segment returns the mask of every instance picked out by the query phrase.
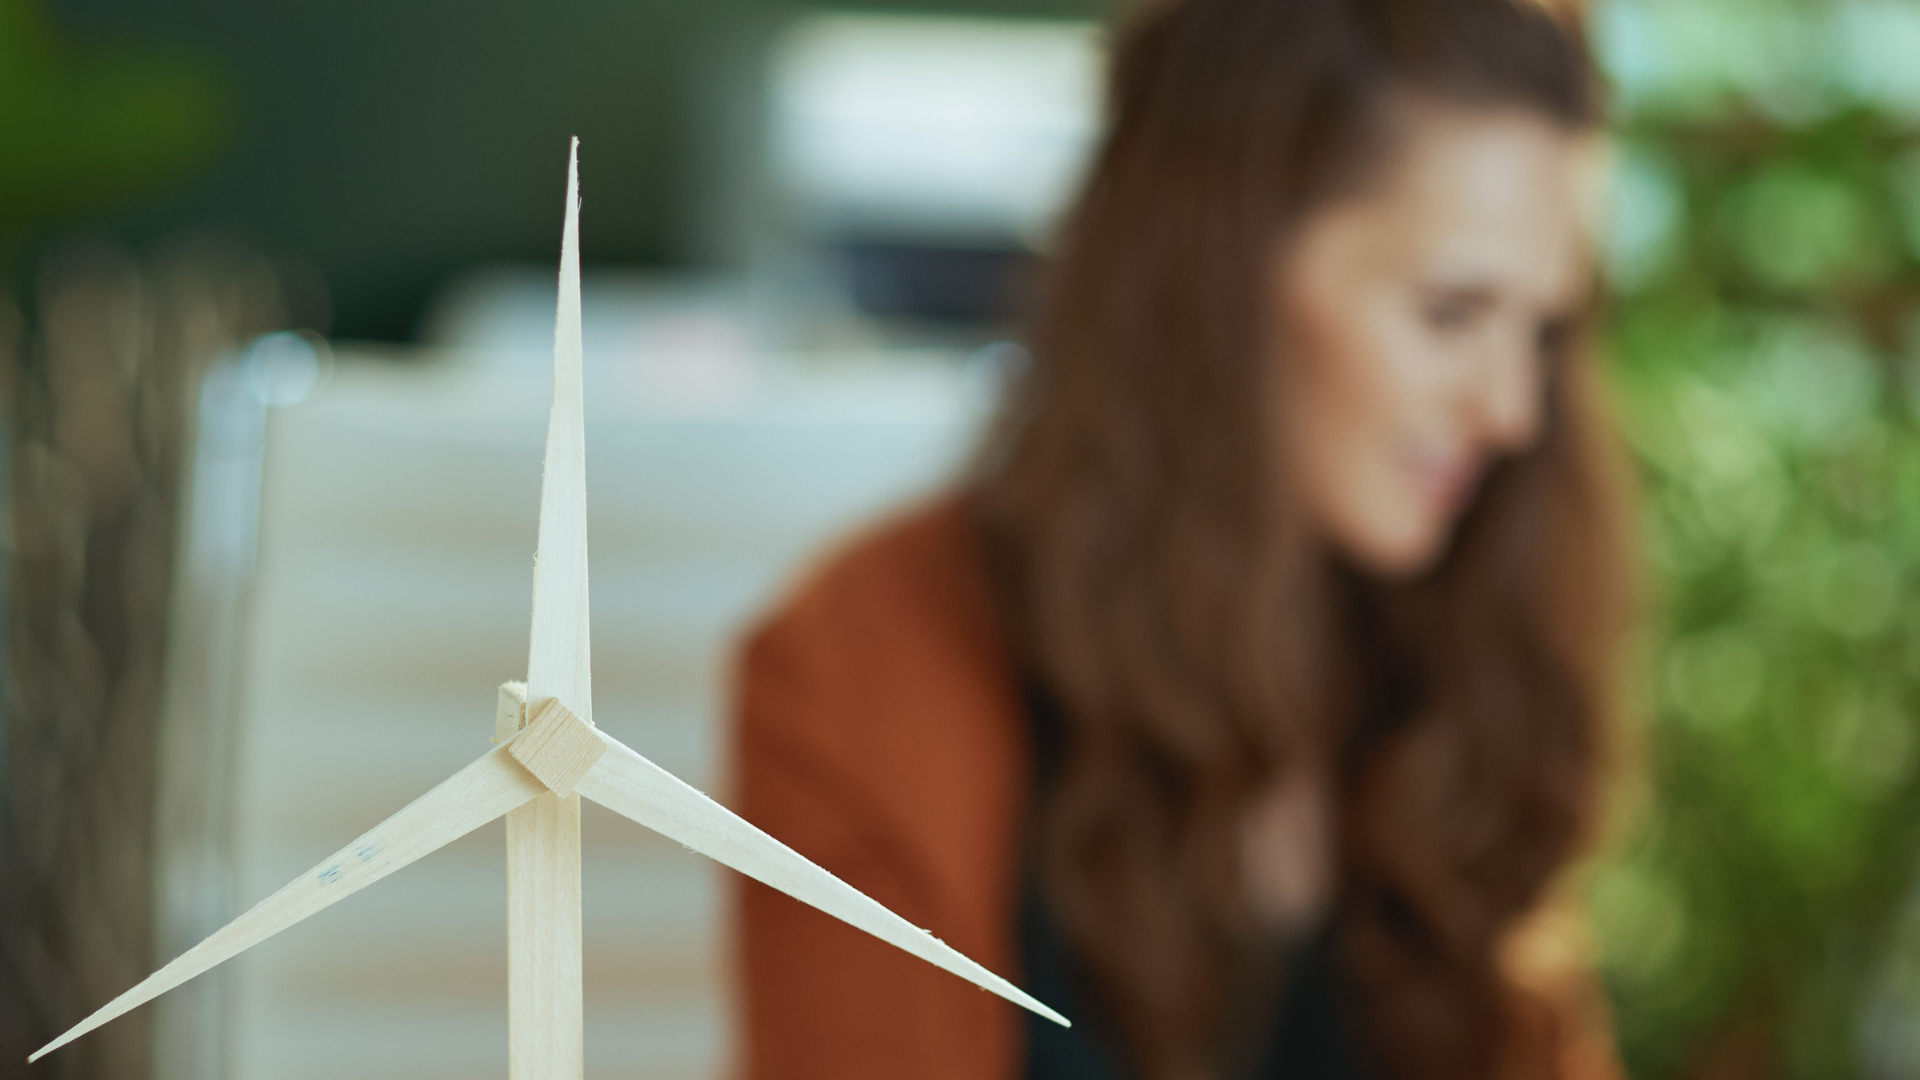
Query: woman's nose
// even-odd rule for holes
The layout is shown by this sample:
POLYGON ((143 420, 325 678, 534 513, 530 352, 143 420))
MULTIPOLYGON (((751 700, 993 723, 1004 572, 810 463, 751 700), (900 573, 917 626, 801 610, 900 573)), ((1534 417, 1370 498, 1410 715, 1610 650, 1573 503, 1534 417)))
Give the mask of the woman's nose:
POLYGON ((1473 421, 1484 446, 1495 452, 1513 452, 1529 446, 1538 435, 1542 413, 1541 367, 1536 344, 1531 334, 1509 334, 1490 347, 1472 396, 1473 421))

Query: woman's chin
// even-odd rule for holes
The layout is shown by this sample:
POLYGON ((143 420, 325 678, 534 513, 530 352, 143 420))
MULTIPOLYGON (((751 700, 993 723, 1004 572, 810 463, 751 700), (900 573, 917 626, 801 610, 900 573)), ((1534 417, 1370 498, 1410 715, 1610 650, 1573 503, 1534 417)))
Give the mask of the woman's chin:
POLYGON ((1345 556, 1361 570, 1373 576, 1390 581, 1404 581, 1420 577, 1435 566, 1445 550, 1446 530, 1424 522, 1406 521, 1380 524, 1372 528, 1351 531, 1340 545, 1345 556))

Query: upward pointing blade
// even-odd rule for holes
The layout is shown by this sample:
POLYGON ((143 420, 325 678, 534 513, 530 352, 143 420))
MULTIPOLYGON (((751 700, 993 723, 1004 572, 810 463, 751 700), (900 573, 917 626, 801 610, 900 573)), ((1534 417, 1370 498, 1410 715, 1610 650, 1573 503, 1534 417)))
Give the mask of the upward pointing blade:
POLYGON ((578 239, 578 170, 576 137, 570 157, 556 319, 552 397, 539 516, 527 693, 530 707, 554 697, 581 719, 592 722, 582 379, 582 331, 578 239))

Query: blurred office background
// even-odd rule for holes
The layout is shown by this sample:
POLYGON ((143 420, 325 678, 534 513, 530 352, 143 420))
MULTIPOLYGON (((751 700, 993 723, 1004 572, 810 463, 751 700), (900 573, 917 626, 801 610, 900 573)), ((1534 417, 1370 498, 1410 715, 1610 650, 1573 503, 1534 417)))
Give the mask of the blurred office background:
MULTIPOLYGON (((34 1047, 485 748, 495 683, 522 674, 566 137, 582 137, 597 719, 629 744, 723 797, 725 657, 732 636, 821 543, 950 473, 991 405, 1031 271, 1098 121, 1101 3, 1006 0, 825 9, 741 0, 511 4, 155 5, 122 0, 0 0, 0 370, 4 370, 8 661, 0 781, 0 1077, 489 1077, 504 1067, 504 880, 498 827, 482 831, 34 1067, 18 1063, 34 1047)), ((1920 632, 1909 612, 1920 559, 1920 0, 1596 0, 1592 23, 1615 89, 1617 126, 1604 254, 1612 284, 1608 365, 1642 478, 1650 612, 1633 679, 1634 759, 1607 849, 1581 875, 1624 1052, 1635 1077, 1920 1077, 1920 632)), ((630 825, 589 811, 585 876, 589 1073, 699 1079, 727 1076, 729 1019, 720 871, 630 825)))

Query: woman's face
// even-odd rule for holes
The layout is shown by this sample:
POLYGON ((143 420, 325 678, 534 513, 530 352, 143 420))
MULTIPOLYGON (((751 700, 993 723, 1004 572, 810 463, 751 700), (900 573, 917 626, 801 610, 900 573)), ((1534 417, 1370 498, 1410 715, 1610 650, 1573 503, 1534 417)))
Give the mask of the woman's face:
POLYGON ((1531 111, 1410 105, 1401 110, 1394 154, 1384 174, 1365 191, 1312 212, 1276 256, 1271 285, 1283 358, 1275 367, 1279 452, 1289 482, 1322 540, 1363 568, 1389 578, 1414 575, 1434 564, 1491 462, 1533 444, 1542 426, 1548 341, 1562 331, 1586 300, 1586 257, 1578 187, 1582 141, 1531 111))

